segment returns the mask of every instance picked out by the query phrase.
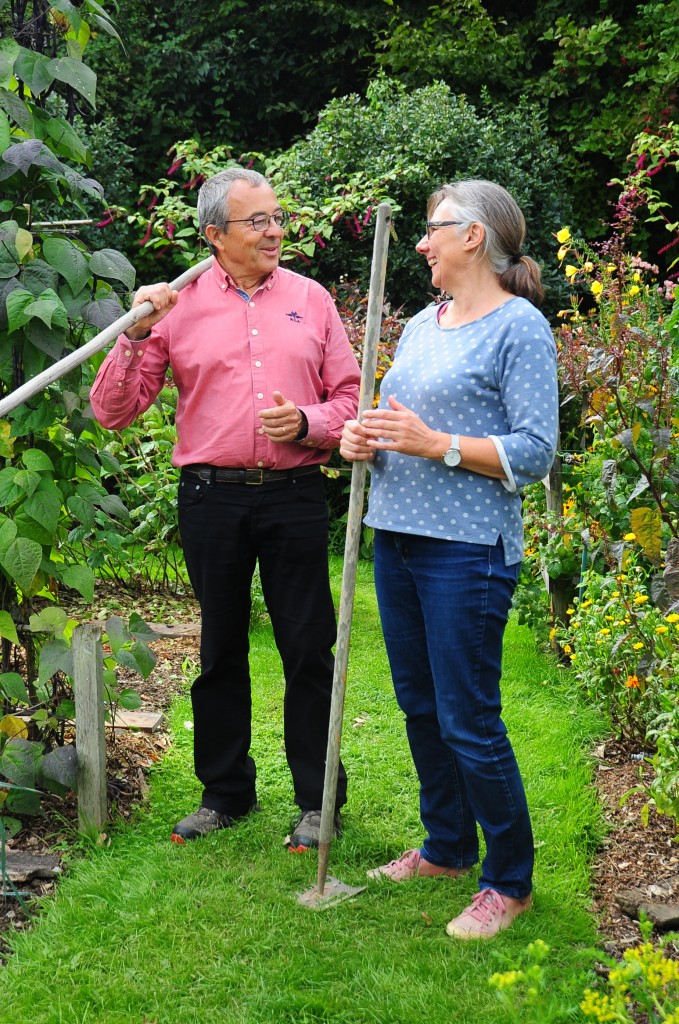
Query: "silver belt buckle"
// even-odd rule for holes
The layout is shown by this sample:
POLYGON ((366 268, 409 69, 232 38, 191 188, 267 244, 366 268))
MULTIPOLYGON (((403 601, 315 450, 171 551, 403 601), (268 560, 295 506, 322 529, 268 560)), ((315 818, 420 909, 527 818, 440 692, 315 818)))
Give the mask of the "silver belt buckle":
POLYGON ((263 484, 264 480, 264 469, 250 469, 245 471, 245 479, 246 485, 251 485, 258 486, 263 484), (257 472, 259 475, 259 479, 249 479, 247 474, 256 474, 257 472))

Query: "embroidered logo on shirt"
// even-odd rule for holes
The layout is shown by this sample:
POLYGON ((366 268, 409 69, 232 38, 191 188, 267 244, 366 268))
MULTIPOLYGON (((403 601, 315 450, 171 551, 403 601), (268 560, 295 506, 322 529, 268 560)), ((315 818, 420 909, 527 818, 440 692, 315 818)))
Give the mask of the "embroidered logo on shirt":
POLYGON ((302 316, 295 311, 291 311, 285 315, 293 322, 298 323, 302 321, 302 316))

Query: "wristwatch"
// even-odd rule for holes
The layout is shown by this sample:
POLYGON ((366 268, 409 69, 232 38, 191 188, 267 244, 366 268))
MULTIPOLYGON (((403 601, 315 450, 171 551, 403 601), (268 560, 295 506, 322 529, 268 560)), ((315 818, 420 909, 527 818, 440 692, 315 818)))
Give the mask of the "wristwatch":
POLYGON ((443 456, 442 459, 443 463, 450 468, 458 466, 461 461, 460 440, 459 434, 452 434, 450 446, 443 456))

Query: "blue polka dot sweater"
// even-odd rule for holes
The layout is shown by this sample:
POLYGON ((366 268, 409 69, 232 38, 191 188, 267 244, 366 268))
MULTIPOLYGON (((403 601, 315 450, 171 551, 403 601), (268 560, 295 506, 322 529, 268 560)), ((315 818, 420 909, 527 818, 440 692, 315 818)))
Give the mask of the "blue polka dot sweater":
POLYGON ((491 437, 507 477, 503 482, 457 467, 452 470, 437 460, 383 451, 377 452, 373 463, 367 525, 380 529, 494 546, 502 536, 506 564, 514 564, 524 557, 520 488, 547 476, 554 457, 558 432, 558 400, 555 344, 548 323, 539 311, 525 299, 516 297, 475 322, 446 329, 437 320, 443 306, 428 306, 407 324, 398 346, 394 363, 382 381, 380 405, 386 407, 389 394, 418 414, 430 428, 471 437, 491 437))

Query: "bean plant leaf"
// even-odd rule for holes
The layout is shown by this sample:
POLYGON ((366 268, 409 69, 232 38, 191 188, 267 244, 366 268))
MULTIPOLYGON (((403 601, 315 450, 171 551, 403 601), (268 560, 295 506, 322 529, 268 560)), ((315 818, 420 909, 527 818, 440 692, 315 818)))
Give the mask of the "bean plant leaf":
POLYGON ((4 111, 0 111, 0 152, 4 152, 10 145, 11 135, 9 121, 4 111))
POLYGON ((657 564, 661 561, 661 540, 662 518, 658 508, 644 507, 630 510, 630 524, 631 528, 649 560, 657 564))
POLYGON ((29 320, 30 316, 25 313, 26 308, 34 301, 34 297, 31 292, 21 288, 18 288, 6 296, 6 304, 8 320, 8 329, 10 334, 17 330, 22 328, 29 320))
MULTIPOLYGON (((10 613, 4 610, 0 610, 0 637, 10 640, 13 644, 18 645, 19 641, 15 623, 10 613)), ((0 677, 1 682, 2 676, 0 677)))
POLYGON ((134 287, 136 272, 131 263, 118 251, 111 249, 102 249, 92 253, 89 263, 90 273, 107 280, 121 281, 130 292, 134 287))
POLYGON ((95 524, 95 505, 76 494, 70 496, 67 501, 67 507, 72 516, 88 529, 92 529, 95 524))
POLYGON ((32 518, 49 532, 54 533, 57 527, 61 506, 61 501, 56 488, 52 484, 53 490, 40 488, 28 497, 22 508, 23 512, 32 518))
POLYGON ((67 282, 74 294, 78 294, 86 285, 90 275, 86 258, 81 249, 68 239, 55 237, 44 238, 43 245, 43 254, 51 266, 56 269, 67 282))
POLYGON ((78 591, 84 599, 90 602, 94 600, 94 593, 95 577, 94 573, 90 567, 86 565, 75 565, 66 567, 61 573, 61 579, 64 584, 70 588, 78 591))
POLYGON ((23 537, 18 537, 9 547, 0 559, 0 563, 10 576, 25 593, 30 593, 36 575, 42 560, 42 548, 40 544, 30 539, 23 537))
MULTIPOLYGON (((0 106, 13 121, 28 135, 32 135, 34 127, 33 117, 29 109, 23 101, 18 97, 16 93, 6 88, 0 88, 0 106)), ((7 162, 7 154, 12 150, 5 150, 2 154, 2 159, 7 162)))
POLYGON ((20 46, 12 37, 5 38, 0 41, 0 82, 9 85, 13 76, 14 70, 14 64, 21 50, 20 46))
POLYGON ((136 639, 147 643, 158 639, 158 635, 141 617, 138 613, 134 612, 130 615, 129 622, 129 631, 136 639))
POLYGON ((138 692, 131 688, 126 688, 119 692, 117 702, 120 707, 128 711, 134 711, 138 709, 142 706, 142 701, 138 692))
POLYGON ((96 75, 91 69, 81 62, 70 57, 52 59, 49 63, 49 70, 57 80, 69 85, 87 99, 91 106, 95 109, 96 75))
MULTIPOLYGON (((0 691, 9 701, 29 704, 29 696, 23 678, 19 673, 13 672, 0 673, 0 691)), ((1 613, 5 615, 8 613, 1 613)), ((12 641, 18 643, 18 641, 12 641)))
MULTIPOLYGON (((0 773, 15 785, 31 789, 35 786, 37 761, 41 753, 41 744, 29 741, 14 733, 5 745, 0 760, 0 773)), ((15 716, 6 716, 0 723, 1 730, 5 721, 15 716)), ((25 723, 21 722, 25 729, 25 723)))
POLYGON ((24 82, 34 97, 40 96, 54 81, 54 76, 50 69, 50 59, 40 54, 22 47, 14 65, 14 72, 17 78, 24 82))
POLYGON ((56 637, 62 637, 68 620, 67 614, 63 608, 55 605, 50 605, 39 612, 31 614, 29 618, 29 627, 31 631, 51 634, 56 637))
POLYGON ((11 435, 11 424, 5 420, 0 420, 0 457, 5 458, 12 458, 14 453, 14 439, 11 435))
POLYGON ((83 320, 87 323, 102 330, 114 323, 119 317, 123 315, 123 309, 118 298, 109 298, 96 300, 86 305, 82 312, 83 320))
POLYGON ((54 325, 64 328, 68 328, 68 317, 67 312, 58 295, 51 289, 46 289, 40 296, 25 307, 23 311, 23 316, 39 318, 49 329, 54 325))
MULTIPOLYGON (((47 289, 57 290, 58 276, 56 270, 43 260, 35 258, 21 268, 21 285, 36 297, 47 289)), ((46 239, 43 243, 43 253, 45 246, 46 239)))
POLYGON ((118 616, 113 616, 105 621, 104 630, 113 655, 117 658, 118 652, 123 646, 127 642, 131 640, 131 636, 122 618, 118 616))
POLYGON ((73 658, 71 646, 64 640, 60 638, 52 638, 46 642, 40 650, 39 665, 39 673, 38 678, 40 683, 45 683, 58 672, 63 672, 67 677, 73 678, 73 658))
POLYGON ((28 729, 26 723, 20 718, 14 715, 9 714, 0 719, 0 732, 11 739, 15 737, 20 738, 26 738, 28 734, 28 729))
POLYGON ((0 814, 0 837, 4 837, 5 841, 12 838, 21 830, 22 825, 20 820, 5 814, 0 814))
POLYGON ((23 494, 22 490, 15 484, 16 469, 9 467, 0 470, 0 507, 5 507, 12 504, 18 500, 23 494))
POLYGON ((53 471, 54 465, 52 461, 48 455, 40 449, 34 448, 29 448, 22 453, 21 460, 26 468, 35 472, 47 471, 48 472, 53 471))
POLYGON ((39 764, 38 781, 48 790, 63 795, 70 790, 77 789, 78 761, 76 748, 74 744, 67 745, 55 748, 43 756, 39 764))

